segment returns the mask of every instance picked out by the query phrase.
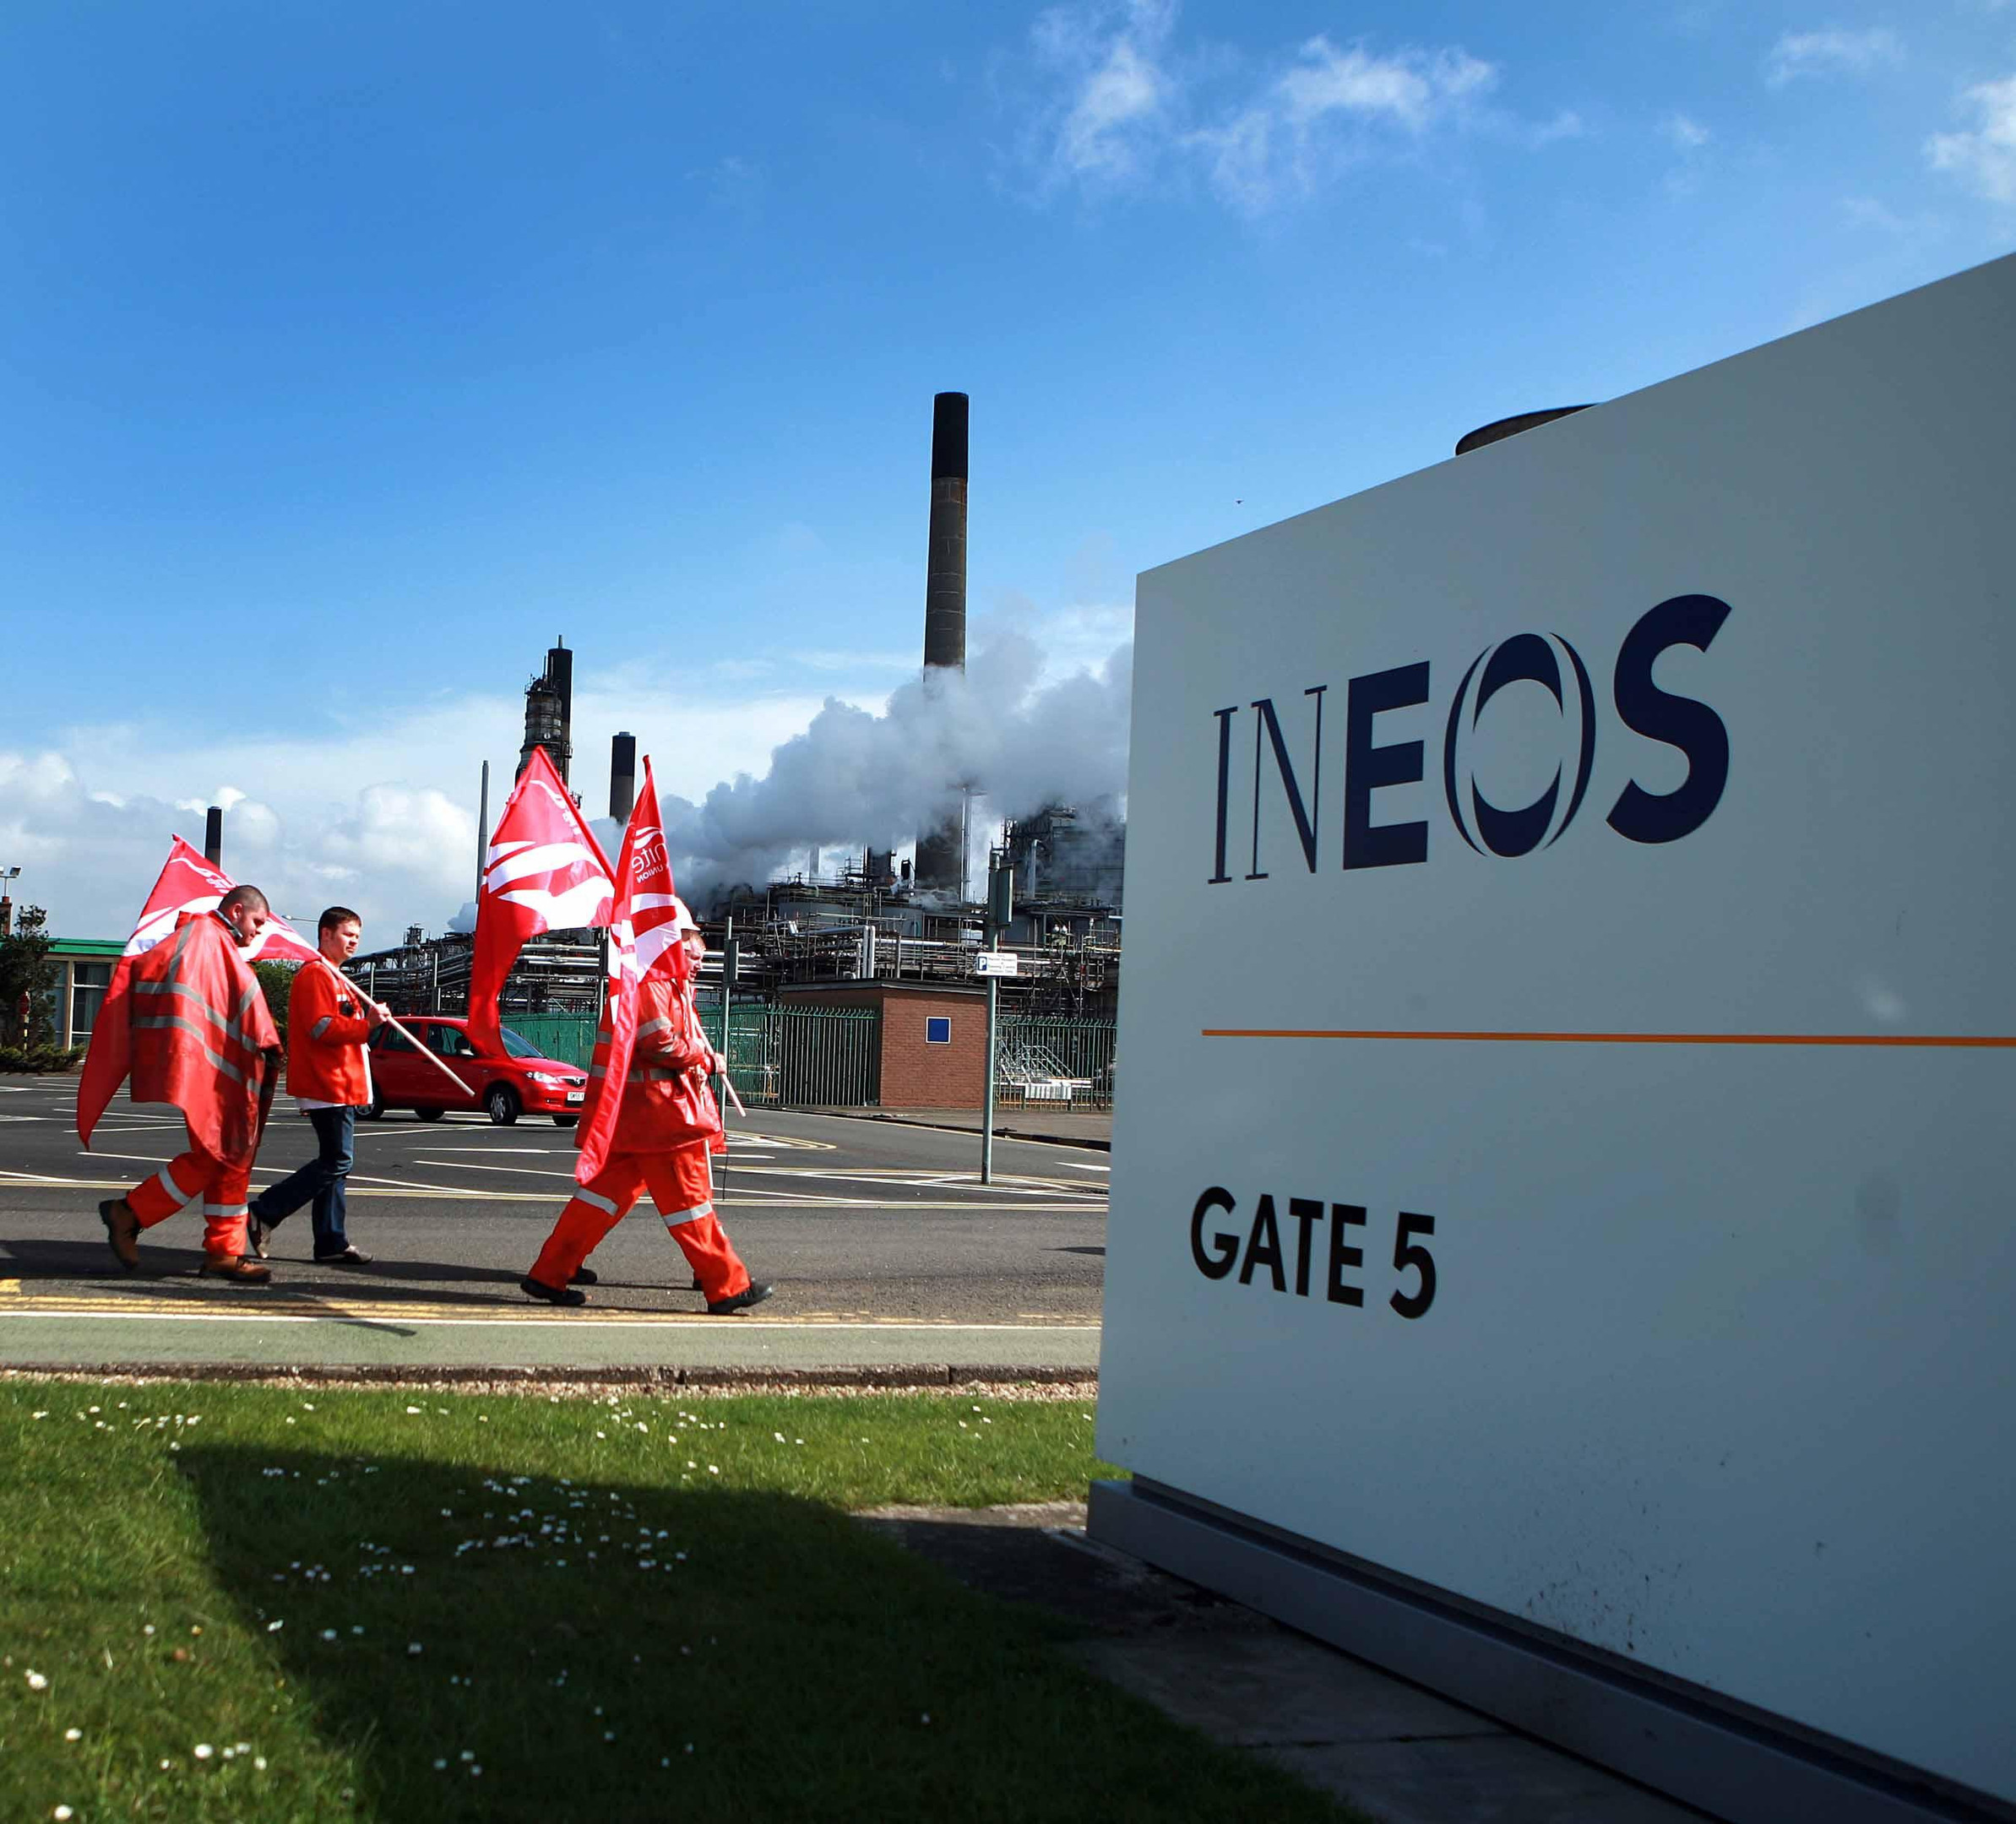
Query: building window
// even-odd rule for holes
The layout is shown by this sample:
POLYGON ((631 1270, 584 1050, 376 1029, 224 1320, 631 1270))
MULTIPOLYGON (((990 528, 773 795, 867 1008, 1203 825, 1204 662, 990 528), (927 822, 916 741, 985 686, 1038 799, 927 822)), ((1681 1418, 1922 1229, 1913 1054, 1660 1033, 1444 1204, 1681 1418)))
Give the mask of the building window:
POLYGON ((78 963, 71 965, 71 1044, 80 1044, 89 1040, 111 978, 111 964, 78 963))

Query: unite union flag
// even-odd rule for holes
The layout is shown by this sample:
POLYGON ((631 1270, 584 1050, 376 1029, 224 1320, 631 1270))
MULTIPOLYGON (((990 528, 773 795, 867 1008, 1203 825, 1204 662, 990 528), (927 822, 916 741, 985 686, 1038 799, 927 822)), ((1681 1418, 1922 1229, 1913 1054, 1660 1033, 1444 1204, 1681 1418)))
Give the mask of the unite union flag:
POLYGON ((604 1076, 578 1135, 577 1182, 589 1184, 606 1164, 628 1078, 638 1021, 638 989, 648 975, 665 976, 683 989, 691 974, 691 965, 679 938, 677 901, 649 756, 643 762, 643 783, 626 830, 616 874, 617 884, 610 921, 606 1019, 608 1037, 604 1076))
MULTIPOLYGON (((95 1126, 128 1072, 128 1004, 132 962, 172 935, 183 917, 211 912, 237 882, 180 837, 174 837, 168 858, 143 907, 96 1015, 90 1046, 79 1082, 77 1122, 79 1137, 88 1147, 95 1126)), ((312 962, 319 958, 318 948, 279 915, 271 913, 259 938, 238 950, 247 961, 312 962)))
POLYGON ((547 932, 607 925, 615 890, 610 865, 543 747, 537 747, 507 801, 487 848, 478 897, 468 1009, 469 1031, 481 1050, 496 1056, 503 1050, 497 999, 524 942, 547 932))

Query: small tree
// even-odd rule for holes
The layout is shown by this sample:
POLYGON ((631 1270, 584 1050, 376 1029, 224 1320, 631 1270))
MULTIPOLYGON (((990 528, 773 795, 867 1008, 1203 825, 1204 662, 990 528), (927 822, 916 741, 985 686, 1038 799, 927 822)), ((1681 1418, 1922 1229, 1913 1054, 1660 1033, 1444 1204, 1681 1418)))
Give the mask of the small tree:
POLYGON ((50 959, 46 910, 37 905, 23 908, 14 931, 0 939, 0 1028, 24 1051, 37 1045, 52 1044, 56 1034, 51 1022, 61 980, 60 965, 50 959), (24 1022, 20 1012, 23 995, 27 996, 28 1015, 24 1022))
POLYGON ((258 961, 253 964, 282 1045, 287 1042, 289 998, 292 982, 300 964, 272 961, 258 961))

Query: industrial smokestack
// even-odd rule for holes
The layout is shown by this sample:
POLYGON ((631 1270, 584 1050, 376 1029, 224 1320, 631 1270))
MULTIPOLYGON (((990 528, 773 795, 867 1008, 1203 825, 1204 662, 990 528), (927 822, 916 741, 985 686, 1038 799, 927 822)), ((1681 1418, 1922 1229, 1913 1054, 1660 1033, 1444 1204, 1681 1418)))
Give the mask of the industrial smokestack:
POLYGON ((622 730, 612 738, 609 816, 620 825, 627 824, 635 800, 636 742, 633 734, 622 730))
POLYGON ((552 755, 563 781, 571 783, 570 774, 572 752, 571 722, 573 654, 565 647, 563 638, 557 638, 556 645, 548 650, 546 675, 557 696, 559 707, 559 751, 552 755))
POLYGON ((223 812, 221 807, 212 806, 206 810, 204 850, 205 859, 213 866, 220 866, 221 855, 223 812))
POLYGON ((964 670, 966 654, 966 593, 969 465, 969 397, 963 393, 941 393, 934 396, 924 665, 964 670))
POLYGON ((475 899, 480 904, 481 898, 482 882, 486 867, 489 825, 488 805, 490 779, 490 764, 486 759, 481 764, 480 793, 479 824, 476 844, 475 865, 475 899))
MULTIPOLYGON (((934 398, 924 657, 926 678, 934 668, 964 671, 966 653, 966 558, 969 477, 969 397, 962 393, 939 393, 934 398)), ((939 829, 920 836, 916 851, 916 881, 921 888, 943 889, 959 888, 963 871, 959 825, 956 817, 939 829)))
POLYGON ((570 781, 572 654, 561 641, 547 651, 545 670, 530 681, 525 692, 524 736, 516 771, 521 776, 535 747, 543 746, 564 782, 570 781))

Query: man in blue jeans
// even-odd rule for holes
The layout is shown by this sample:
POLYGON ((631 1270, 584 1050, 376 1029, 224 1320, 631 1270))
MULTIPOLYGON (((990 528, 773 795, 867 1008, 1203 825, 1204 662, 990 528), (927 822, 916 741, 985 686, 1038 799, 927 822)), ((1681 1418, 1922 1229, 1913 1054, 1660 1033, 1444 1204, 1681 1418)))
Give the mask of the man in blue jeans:
POLYGON ((260 1259, 269 1257, 271 1232, 285 1217, 311 1202, 314 1257, 318 1263, 362 1267, 372 1258, 350 1243, 346 1231, 346 1180, 352 1165, 356 1114, 372 1099, 367 1040, 388 1015, 340 974, 340 965, 355 953, 361 934, 361 918, 349 908, 334 906, 324 910, 318 923, 318 947, 328 966, 308 963, 297 970, 289 996, 287 1088, 314 1128, 318 1156, 258 1195, 247 1207, 247 1241, 260 1259))

